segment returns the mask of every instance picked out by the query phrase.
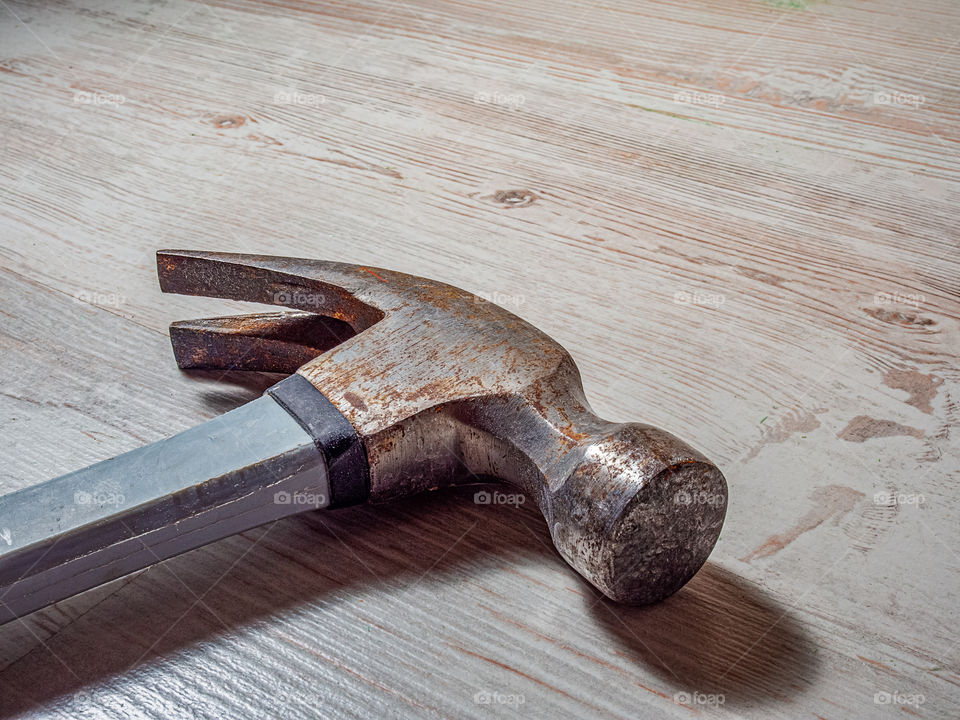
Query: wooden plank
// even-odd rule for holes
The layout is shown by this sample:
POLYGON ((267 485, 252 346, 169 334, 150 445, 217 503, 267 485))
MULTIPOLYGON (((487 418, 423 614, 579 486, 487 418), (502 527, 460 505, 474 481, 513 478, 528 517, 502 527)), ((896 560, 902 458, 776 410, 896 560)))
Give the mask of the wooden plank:
POLYGON ((580 365, 591 402, 607 418, 652 422, 684 437, 721 465, 732 489, 728 523, 710 563, 682 593, 656 608, 629 610, 602 602, 556 558, 536 510, 474 506, 467 491, 303 518, 219 543, 0 630, 0 709, 12 714, 165 717, 187 708, 199 716, 479 716, 524 712, 537 717, 593 716, 954 717, 959 703, 957 453, 960 252, 956 233, 960 9, 944 0, 909 8, 894 2, 557 2, 251 3, 60 2, 0 7, 0 179, 3 447, 0 492, 12 490, 180 430, 259 394, 269 377, 221 386, 177 374, 163 335, 170 320, 249 310, 226 302, 160 296, 151 253, 172 246, 320 257, 380 265, 442 279, 496 299, 565 343, 580 365))

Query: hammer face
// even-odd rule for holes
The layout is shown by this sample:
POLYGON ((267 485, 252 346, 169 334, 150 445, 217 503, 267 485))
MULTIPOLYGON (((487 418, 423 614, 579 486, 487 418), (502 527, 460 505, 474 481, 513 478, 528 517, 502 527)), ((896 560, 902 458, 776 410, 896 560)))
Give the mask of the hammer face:
POLYGON ((657 428, 630 422, 592 444, 552 501, 551 533, 557 548, 568 562, 610 598, 624 603, 641 604, 656 602, 676 592, 699 570, 713 549, 723 524, 727 505, 727 483, 718 469, 680 440, 657 428))

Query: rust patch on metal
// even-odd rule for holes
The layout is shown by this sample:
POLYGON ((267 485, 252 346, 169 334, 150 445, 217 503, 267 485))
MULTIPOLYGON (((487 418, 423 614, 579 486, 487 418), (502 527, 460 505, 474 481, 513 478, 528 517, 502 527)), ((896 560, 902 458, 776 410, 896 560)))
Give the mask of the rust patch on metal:
POLYGON ((374 277, 380 281, 385 283, 389 282, 374 270, 370 268, 366 267, 361 267, 360 269, 374 277))
POLYGON ((364 411, 368 409, 366 405, 360 397, 354 393, 350 392, 346 392, 343 398, 359 411, 364 411))

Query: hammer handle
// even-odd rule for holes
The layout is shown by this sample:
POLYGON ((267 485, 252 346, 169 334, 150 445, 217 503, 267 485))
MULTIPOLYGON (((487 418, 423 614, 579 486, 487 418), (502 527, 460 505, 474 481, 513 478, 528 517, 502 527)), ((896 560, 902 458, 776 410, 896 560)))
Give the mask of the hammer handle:
POLYGON ((281 401, 303 408, 291 399, 291 390, 302 389, 297 381, 287 385, 283 381, 265 396, 177 435, 46 482, 0 497, 0 623, 7 622, 50 604, 200 546, 285 516, 332 505, 353 502, 366 486, 341 479, 357 466, 357 451, 350 441, 344 418, 311 387, 314 416, 306 428, 281 401), (341 487, 331 488, 331 473, 341 481, 341 487))

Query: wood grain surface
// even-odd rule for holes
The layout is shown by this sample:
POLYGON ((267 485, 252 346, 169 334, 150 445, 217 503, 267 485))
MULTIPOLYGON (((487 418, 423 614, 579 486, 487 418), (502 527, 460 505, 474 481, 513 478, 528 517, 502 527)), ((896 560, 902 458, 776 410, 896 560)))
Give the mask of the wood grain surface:
POLYGON ((192 552, 0 628, 0 717, 83 718, 691 717, 954 718, 960 714, 958 462, 960 271, 956 208, 960 202, 960 6, 951 0, 900 3, 889 0, 606 0, 313 2, 225 0, 0 0, 0 493, 15 490, 177 432, 256 397, 275 376, 177 372, 166 334, 171 320, 248 311, 244 304, 160 295, 152 257, 162 247, 271 253, 376 265, 441 279, 495 300, 552 334, 576 357, 593 407, 608 419, 648 421, 681 436, 721 466, 731 487, 727 525, 708 564, 682 592, 652 608, 628 608, 606 602, 559 559, 535 507, 475 504, 471 488, 281 521, 192 552))

